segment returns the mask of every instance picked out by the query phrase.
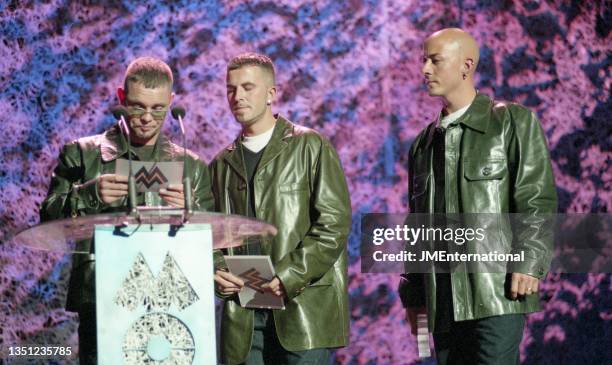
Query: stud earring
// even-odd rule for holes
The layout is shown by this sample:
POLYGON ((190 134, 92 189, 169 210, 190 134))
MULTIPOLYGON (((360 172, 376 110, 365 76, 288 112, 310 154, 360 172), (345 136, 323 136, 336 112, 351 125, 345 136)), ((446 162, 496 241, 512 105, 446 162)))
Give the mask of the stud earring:
POLYGON ((466 80, 467 76, 467 74, 463 73, 462 78, 463 76, 463 80, 466 80))
POLYGON ((271 100, 267 100, 267 105, 271 105, 271 100))

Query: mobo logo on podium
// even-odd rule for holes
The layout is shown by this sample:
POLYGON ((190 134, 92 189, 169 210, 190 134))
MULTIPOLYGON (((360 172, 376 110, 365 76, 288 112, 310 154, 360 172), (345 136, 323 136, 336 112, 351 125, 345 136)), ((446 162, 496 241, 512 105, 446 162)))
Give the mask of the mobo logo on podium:
MULTIPOLYGON (((112 228, 101 227, 96 229, 96 284, 98 328, 98 359, 100 364, 212 364, 216 363, 214 308, 214 296, 212 274, 212 237, 209 225, 188 225, 180 229, 174 236, 170 235, 168 224, 142 227, 130 236, 114 233, 112 228)), ((136 227, 128 226, 124 231, 131 232, 136 227)))

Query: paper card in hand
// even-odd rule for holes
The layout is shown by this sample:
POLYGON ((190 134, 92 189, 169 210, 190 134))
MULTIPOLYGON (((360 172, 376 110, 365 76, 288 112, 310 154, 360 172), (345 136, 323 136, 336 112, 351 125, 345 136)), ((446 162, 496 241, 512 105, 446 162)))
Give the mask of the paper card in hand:
POLYGON ((247 308, 284 309, 284 303, 283 298, 276 296, 269 291, 265 291, 260 287, 274 278, 275 272, 269 256, 245 255, 240 256, 224 256, 225 261, 231 273, 241 278, 246 284, 239 293, 240 306, 247 308))
MULTIPOLYGON (((138 161, 132 161, 132 167, 138 192, 146 192, 150 191, 157 192, 160 188, 164 188, 171 184, 178 185, 182 184, 183 168, 183 161, 177 161, 152 162, 138 161)), ((125 159, 118 159, 116 163, 115 175, 129 176, 129 161, 125 159)))

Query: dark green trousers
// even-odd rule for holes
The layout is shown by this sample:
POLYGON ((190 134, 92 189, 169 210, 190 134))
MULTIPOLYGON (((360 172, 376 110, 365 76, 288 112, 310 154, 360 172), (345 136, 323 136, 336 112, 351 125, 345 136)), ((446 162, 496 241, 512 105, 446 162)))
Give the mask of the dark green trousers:
POLYGON ((519 346, 522 339, 525 320, 525 314, 511 314, 490 317, 482 319, 456 322, 451 320, 449 332, 433 333, 437 362, 441 365, 471 364, 486 365, 514 365, 519 364, 519 346))
POLYGON ((79 325, 78 329, 79 341, 79 361, 80 365, 97 365, 97 342, 96 319, 96 308, 94 303, 89 305, 83 305, 79 313, 79 325))
POLYGON ((255 310, 254 329, 252 345, 246 361, 244 365, 328 365, 330 360, 330 353, 329 349, 325 348, 314 349, 294 352, 285 350, 280 343, 276 334, 273 317, 271 312, 267 310, 255 310))

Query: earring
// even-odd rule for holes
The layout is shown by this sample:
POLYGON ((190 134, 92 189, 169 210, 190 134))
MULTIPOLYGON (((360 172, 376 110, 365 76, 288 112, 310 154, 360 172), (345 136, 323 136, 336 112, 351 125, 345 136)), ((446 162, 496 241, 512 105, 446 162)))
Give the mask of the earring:
POLYGON ((267 100, 267 105, 271 105, 271 100, 267 100))
POLYGON ((463 80, 466 80, 467 76, 467 74, 463 73, 462 78, 463 76, 463 80))

